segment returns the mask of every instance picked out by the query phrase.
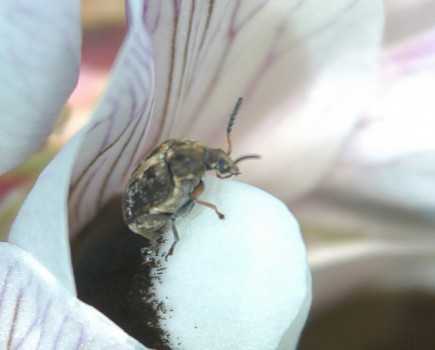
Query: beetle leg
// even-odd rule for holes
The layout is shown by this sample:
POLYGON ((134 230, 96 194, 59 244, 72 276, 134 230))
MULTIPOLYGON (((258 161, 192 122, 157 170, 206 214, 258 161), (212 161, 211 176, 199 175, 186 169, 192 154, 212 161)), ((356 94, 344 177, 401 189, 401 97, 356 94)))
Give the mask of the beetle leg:
POLYGON ((158 239, 162 236, 157 232, 147 232, 145 236, 145 234, 141 234, 142 236, 146 238, 150 241, 151 245, 153 248, 154 250, 158 245, 158 239))
POLYGON ((170 221, 171 225, 172 233, 173 231, 174 240, 171 247, 166 256, 166 261, 168 257, 168 256, 172 255, 176 244, 179 240, 179 237, 178 232, 175 226, 175 217, 172 217, 170 221))
POLYGON ((224 219, 224 214, 219 211, 215 205, 209 202, 203 201, 196 198, 194 198, 194 201, 197 203, 208 207, 214 209, 216 213, 220 219, 224 219))
POLYGON ((216 213, 220 219, 224 219, 224 214, 219 211, 216 206, 217 205, 212 204, 212 203, 200 200, 197 197, 203 192, 204 186, 204 184, 202 180, 197 187, 196 186, 192 193, 193 199, 196 203, 206 206, 215 210, 216 213))

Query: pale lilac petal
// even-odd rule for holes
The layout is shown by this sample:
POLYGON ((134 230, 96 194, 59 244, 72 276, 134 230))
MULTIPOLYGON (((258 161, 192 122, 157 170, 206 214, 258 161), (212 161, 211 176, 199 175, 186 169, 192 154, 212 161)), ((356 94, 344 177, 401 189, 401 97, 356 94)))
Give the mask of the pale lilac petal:
POLYGON ((435 127, 433 113, 435 106, 432 91, 435 84, 435 33, 433 31, 386 51, 382 57, 381 84, 373 102, 353 134, 345 144, 334 166, 318 190, 310 197, 292 207, 301 222, 310 247, 310 260, 312 264, 314 277, 315 309, 326 306, 344 296, 350 295, 355 289, 364 287, 369 283, 391 287, 424 287, 434 289, 427 281, 428 272, 434 270, 433 257, 435 222, 433 215, 435 208, 435 144, 433 134, 435 127))
POLYGON ((382 82, 377 95, 360 124, 339 155, 337 163, 323 185, 330 190, 360 197, 364 199, 382 203, 392 206, 419 212, 427 217, 429 222, 435 222, 431 218, 435 205, 434 193, 435 189, 435 139, 433 133, 435 122, 433 115, 435 104, 432 92, 435 81, 435 30, 408 42, 385 52, 382 62, 382 82))
POLYGON ((45 1, 5 0, 0 3, 0 129, 0 174, 18 165, 33 152, 51 132, 61 110, 77 81, 80 58, 81 35, 80 30, 80 1, 75 0, 45 1))
POLYGON ((9 241, 29 253, 58 279, 70 293, 75 294, 75 286, 71 263, 68 231, 67 202, 69 185, 72 169, 82 138, 83 133, 80 133, 63 148, 41 174, 20 210, 12 226, 9 237, 9 241))
POLYGON ((394 0, 384 0, 386 16, 386 24, 384 42, 385 46, 390 46, 419 35, 424 32, 433 28, 435 20, 435 2, 432 0, 404 0, 400 1, 394 0))
POLYGON ((69 210, 70 226, 74 232, 86 222, 115 192, 119 191, 123 180, 129 172, 132 164, 138 162, 139 153, 144 149, 149 149, 156 140, 156 129, 160 124, 160 118, 150 118, 153 107, 155 74, 154 69, 153 54, 148 35, 143 22, 142 7, 142 1, 128 1, 128 9, 131 19, 126 38, 119 56, 107 91, 96 110, 90 123, 87 128, 87 133, 73 173, 71 184, 69 210))
POLYGON ((28 254, 13 245, 0 242, 0 348, 7 349, 146 349, 107 318, 91 307, 81 302, 66 290, 50 273, 28 254))
MULTIPOLYGON (((244 138, 241 153, 259 153, 263 156, 260 162, 246 162, 243 166, 243 178, 286 200, 291 200, 304 194, 319 182, 332 164, 338 152, 354 126, 372 90, 376 75, 378 54, 382 32, 383 14, 379 2, 373 1, 324 2, 305 2, 300 7, 308 6, 312 11, 294 11, 294 25, 297 29, 296 42, 288 54, 288 58, 292 63, 294 78, 288 80, 288 89, 290 96, 262 121, 244 138)), ((252 112, 246 111, 247 115, 255 114, 255 106, 252 112)), ((258 101, 264 102, 260 97, 258 101)))
POLYGON ((160 139, 185 136, 208 141, 213 145, 225 148, 225 123, 238 96, 246 98, 233 129, 234 153, 260 153, 263 157, 261 161, 243 164, 244 178, 284 198, 302 193, 321 177, 352 127, 365 100, 376 72, 377 58, 382 32, 383 16, 380 1, 337 1, 325 3, 314 1, 284 1, 221 1, 211 4, 207 2, 146 2, 146 18, 156 49, 156 98, 155 113, 165 117, 160 139))
MULTIPOLYGON (((329 191, 340 193, 370 202, 420 213, 422 220, 426 220, 430 223, 435 223, 433 216, 435 208, 435 199, 433 195, 435 191, 435 150, 431 149, 424 152, 398 158, 385 163, 376 165, 352 164, 346 163, 337 165, 327 178, 323 186, 329 191)), ((384 138, 386 143, 388 138, 384 138)))
POLYGON ((283 197, 293 196, 307 189, 320 178, 354 123, 361 104, 366 98, 374 76, 382 26, 382 9, 379 1, 339 1, 325 5, 314 1, 269 1, 163 2, 133 0, 128 2, 130 30, 129 38, 119 59, 112 86, 96 114, 92 128, 75 171, 72 186, 70 209, 74 231, 91 217, 113 194, 121 189, 123 181, 131 168, 160 141, 172 137, 189 137, 207 141, 212 145, 224 147, 224 133, 226 120, 237 97, 244 96, 245 102, 234 130, 235 153, 261 153, 264 160, 246 165, 247 178, 283 197), (151 53, 146 31, 150 33, 153 46, 151 53), (121 104, 111 102, 123 95, 121 104), (276 180, 269 181, 272 172, 276 180))

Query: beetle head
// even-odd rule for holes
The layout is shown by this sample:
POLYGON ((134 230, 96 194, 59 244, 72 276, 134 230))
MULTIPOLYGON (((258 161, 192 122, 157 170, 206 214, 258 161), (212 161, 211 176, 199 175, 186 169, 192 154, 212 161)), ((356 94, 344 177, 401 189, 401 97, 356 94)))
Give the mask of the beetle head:
POLYGON ((239 175, 240 173, 237 163, 243 160, 250 159, 254 159, 261 158, 257 155, 247 155, 240 157, 235 160, 232 159, 229 154, 220 149, 208 149, 206 153, 206 157, 205 162, 207 165, 207 170, 216 170, 216 175, 220 178, 228 178, 234 175, 239 175))

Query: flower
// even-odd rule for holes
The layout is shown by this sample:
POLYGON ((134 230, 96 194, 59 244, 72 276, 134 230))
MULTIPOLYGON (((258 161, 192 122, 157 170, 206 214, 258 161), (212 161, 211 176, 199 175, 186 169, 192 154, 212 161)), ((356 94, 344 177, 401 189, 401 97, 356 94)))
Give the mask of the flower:
MULTIPOLYGON (((97 312, 75 298, 75 284, 70 259, 69 236, 73 242, 79 242, 86 226, 121 191, 123 182, 133 166, 160 141, 170 137, 189 137, 207 140, 211 146, 220 145, 226 120, 234 100, 242 94, 246 102, 234 128, 234 153, 260 152, 265 160, 243 167, 247 179, 255 172, 260 186, 290 198, 303 194, 318 182, 356 121, 357 111, 367 97, 374 77, 382 20, 379 1, 339 1, 325 5, 312 1, 269 1, 197 3, 130 0, 127 4, 129 28, 108 88, 89 124, 64 147, 42 173, 19 213, 11 230, 9 242, 2 244, 1 265, 5 267, 0 317, 5 317, 2 327, 9 345, 32 343, 34 338, 53 343, 133 348, 142 346, 97 312), (52 305, 66 306, 55 314, 48 334, 44 327, 53 309, 52 305), (69 322, 74 322, 76 331, 66 336, 62 328, 69 322), (306 156, 314 149, 322 151, 314 158, 306 156), (316 128, 327 114, 330 121, 316 128), (270 185, 285 182, 280 189, 270 185), (46 335, 58 334, 49 340, 46 335), (307 144, 308 137, 316 142, 307 144)), ((156 298, 176 292, 183 275, 196 272, 188 263, 206 253, 195 266, 202 264, 216 276, 234 277, 222 292, 234 286, 234 293, 220 300, 218 310, 232 313, 235 323, 228 320, 224 338, 220 328, 213 331, 205 321, 197 324, 204 341, 216 345, 216 330, 230 348, 267 341, 266 347, 291 348, 295 346, 310 305, 310 277, 297 224, 282 205, 262 192, 233 182, 225 182, 222 188, 208 180, 209 194, 214 202, 238 219, 231 219, 213 230, 210 240, 201 241, 202 235, 207 236, 208 211, 198 209, 179 224, 187 232, 165 269, 163 287, 173 284, 165 293, 155 284, 156 298), (260 333, 261 318, 254 317, 253 307, 265 319, 261 326, 270 325, 274 335, 260 333), (228 236, 229 223, 235 233, 228 236), (219 199, 218 193, 228 193, 219 199)), ((64 57, 78 58, 78 3, 57 4, 65 26, 75 28, 71 35, 73 45, 55 59, 63 68, 78 67, 65 64, 64 57)), ((174 316, 177 322, 167 325, 171 342, 182 341, 192 347, 205 345, 191 340, 193 332, 186 332, 182 325, 196 325, 174 316)), ((55 12, 37 7, 26 9, 20 2, 10 2, 1 9, 20 14, 24 18, 47 18, 55 12)), ((40 136, 20 145, 9 139, 9 147, 22 156, 4 166, 9 170, 44 138, 40 136)), ((57 114, 71 89, 67 83, 64 90, 47 102, 53 115, 57 114)), ((192 288, 183 301, 192 303, 200 286, 195 278, 184 287, 192 288)), ((60 81, 54 76, 54 82, 43 85, 41 96, 47 98, 47 92, 56 92, 60 81)), ((38 129, 44 121, 45 110, 34 121, 33 128, 38 129)), ((218 292, 215 279, 209 279, 214 288, 199 290, 218 292)), ((77 72, 72 69, 70 81, 75 82, 77 72)), ((53 45, 56 54, 66 45, 63 41, 61 47, 53 45)), ((199 318, 199 310, 190 320, 199 318)), ((223 295, 217 293, 212 301, 223 295)))

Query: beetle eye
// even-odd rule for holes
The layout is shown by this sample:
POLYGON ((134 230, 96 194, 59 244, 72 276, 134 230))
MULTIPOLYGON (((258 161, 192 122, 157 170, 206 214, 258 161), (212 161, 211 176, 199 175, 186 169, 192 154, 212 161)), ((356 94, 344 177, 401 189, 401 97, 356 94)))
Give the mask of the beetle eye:
POLYGON ((216 166, 218 170, 221 174, 229 172, 229 167, 227 162, 221 160, 219 161, 218 161, 216 166))

